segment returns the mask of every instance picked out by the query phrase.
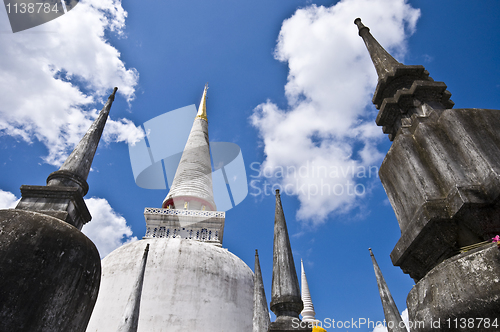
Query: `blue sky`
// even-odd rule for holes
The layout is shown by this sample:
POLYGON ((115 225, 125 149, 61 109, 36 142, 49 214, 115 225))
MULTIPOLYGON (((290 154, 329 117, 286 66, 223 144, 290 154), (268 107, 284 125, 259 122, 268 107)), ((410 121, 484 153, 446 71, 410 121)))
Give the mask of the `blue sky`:
MULTIPOLYGON (((12 34, 5 11, 0 9, 0 175, 0 205, 7 207, 20 197, 19 187, 23 184, 41 185, 82 136, 114 85, 120 88, 88 181, 91 189, 86 197, 94 219, 89 233, 104 254, 124 242, 143 237, 145 230, 144 207, 160 207, 167 191, 142 189, 134 184, 127 143, 140 139, 143 122, 169 111, 199 102, 205 82, 209 82, 208 105, 210 141, 233 142, 241 147, 249 182, 256 181, 243 202, 227 212, 223 245, 241 258, 253 269, 255 248, 259 251, 266 293, 270 301, 274 204, 274 195, 254 195, 265 181, 292 189, 289 195, 283 194, 282 199, 297 267, 303 259, 318 319, 332 318, 343 321, 362 318, 380 321, 383 315, 368 249, 372 247, 400 311, 406 309, 406 296, 413 284, 412 279, 391 263, 389 255, 400 236, 398 224, 378 177, 349 176, 351 170, 378 168, 391 143, 374 122, 376 111, 370 100, 376 84, 376 74, 353 20, 359 16, 379 41, 402 63, 424 65, 434 79, 446 83, 457 108, 500 108, 499 32, 496 23, 500 5, 498 1, 422 1, 376 0, 316 1, 280 0, 243 2, 237 1, 172 1, 86 0, 65 15, 39 27, 12 34), (280 167, 337 167, 340 176, 283 176, 277 172, 280 167), (314 193, 322 185, 345 190, 328 194, 314 193), (347 182, 357 185, 362 195, 347 195, 347 182), (258 176, 264 168, 275 177, 258 176)), ((348 330, 372 331, 365 327, 348 330)))

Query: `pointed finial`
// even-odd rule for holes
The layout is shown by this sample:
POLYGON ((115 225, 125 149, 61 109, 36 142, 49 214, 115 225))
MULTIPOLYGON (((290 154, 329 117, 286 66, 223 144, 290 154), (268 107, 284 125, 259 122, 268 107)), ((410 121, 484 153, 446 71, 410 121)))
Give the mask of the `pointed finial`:
POLYGON ((371 248, 369 248, 370 253, 377 281, 379 292, 383 307, 385 318, 387 324, 388 332, 407 332, 404 322, 403 322, 398 309, 394 301, 387 285, 380 269, 371 248))
POLYGON ((303 322, 316 322, 315 315, 314 307, 313 305, 309 289, 302 258, 301 261, 301 295, 304 307, 301 313, 303 322))
POLYGON ((113 99, 111 100, 114 101, 115 95, 118 89, 118 87, 114 87, 112 94, 108 97, 113 99))
POLYGON ((360 37, 361 35, 361 30, 363 29, 367 29, 369 32, 369 28, 363 25, 363 23, 362 23, 360 18, 356 18, 354 22, 358 27, 360 37))
POLYGON ((296 271, 291 248, 285 218, 279 193, 279 190, 276 190, 276 201, 275 218, 274 237, 273 260, 272 295, 271 306, 271 310, 277 315, 277 321, 281 315, 292 320, 293 317, 298 318, 303 308, 303 304, 301 298, 299 284, 296 271))
POLYGON ((362 37, 365 44, 367 48, 380 80, 384 79, 388 75, 394 73, 397 67, 404 66, 392 57, 378 42, 371 34, 369 28, 363 25, 360 18, 356 18, 354 22, 358 27, 358 34, 362 37))
POLYGON ((59 170, 52 173, 47 177, 47 186, 56 186, 77 187, 83 196, 88 192, 88 185, 86 181, 91 167, 94 156, 96 151, 112 104, 114 100, 117 87, 115 87, 103 108, 83 138, 64 163, 59 170))
POLYGON ((140 267, 133 289, 126 306, 125 311, 120 324, 118 328, 117 332, 136 332, 138 328, 138 324, 140 309, 140 305, 142 293, 144 277, 145 273, 146 265, 149 249, 150 244, 148 243, 145 248, 140 267))
POLYGON ((258 254, 258 250, 256 248, 255 255, 254 282, 254 293, 253 324, 253 332, 260 332, 267 331, 270 323, 270 319, 269 315, 268 306, 265 294, 262 276, 258 254))
POLYGON ((208 87, 208 81, 205 85, 204 91, 202 97, 199 107, 198 112, 196 118, 197 119, 199 118, 208 121, 207 117, 206 108, 206 99, 208 87))

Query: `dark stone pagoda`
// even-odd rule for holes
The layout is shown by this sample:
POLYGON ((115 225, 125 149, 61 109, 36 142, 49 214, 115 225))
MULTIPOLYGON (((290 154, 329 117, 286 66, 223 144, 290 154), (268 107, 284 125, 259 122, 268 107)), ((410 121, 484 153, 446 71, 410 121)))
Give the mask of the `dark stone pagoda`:
POLYGON ((49 175, 46 186, 21 186, 22 199, 15 209, 0 210, 0 331, 18 331, 83 332, 86 328, 97 298, 101 275, 100 256, 94 244, 80 231, 83 225, 92 219, 83 199, 88 190, 87 177, 117 89, 116 87, 101 112, 84 137, 59 170, 49 175))
MULTIPOLYGON (((481 246, 465 253, 464 247, 474 246, 490 239, 500 233, 500 118, 500 111, 481 109, 451 109, 455 105, 450 99, 451 94, 443 82, 435 82, 423 66, 408 66, 400 63, 384 50, 359 19, 355 19, 356 24, 369 52, 379 77, 373 101, 379 111, 376 121, 393 143, 380 168, 380 178, 394 210, 401 230, 401 237, 391 254, 392 262, 415 280, 416 284, 408 296, 407 301, 410 322, 424 322, 426 326, 412 327, 410 331, 467 331, 453 325, 454 319, 487 318, 493 320, 499 317, 500 307, 500 250, 493 244, 481 246), (440 320, 440 327, 429 325, 440 320)), ((475 325, 474 331, 492 331, 487 328, 479 328, 475 325)))

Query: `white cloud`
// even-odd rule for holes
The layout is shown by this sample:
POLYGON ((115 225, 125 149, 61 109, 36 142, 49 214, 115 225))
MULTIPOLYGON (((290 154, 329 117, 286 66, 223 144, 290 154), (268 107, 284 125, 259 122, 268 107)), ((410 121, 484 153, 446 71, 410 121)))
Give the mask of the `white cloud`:
MULTIPOLYGON (((127 15, 119 0, 84 0, 66 14, 43 25, 14 34, 10 33, 9 22, 5 11, 0 11, 0 47, 0 70, 2 74, 0 78, 0 133, 22 138, 26 143, 36 139, 47 145, 48 153, 44 160, 51 164, 57 165, 62 163, 70 150, 77 144, 96 116, 96 110, 88 110, 93 103, 102 104, 114 86, 119 87, 118 93, 130 101, 134 98, 134 92, 139 76, 135 69, 126 67, 120 57, 119 51, 106 40, 105 32, 110 31, 124 37, 125 19, 127 15)), ((115 121, 112 113, 105 130, 104 139, 132 142, 142 135, 142 131, 126 119, 115 121)))
POLYGON ((4 191, 0 189, 0 209, 9 209, 14 208, 17 204, 19 200, 13 193, 6 191, 4 191))
POLYGON ((297 195, 300 202, 300 208, 296 214, 299 219, 320 224, 333 212, 345 212, 357 205, 357 197, 362 196, 369 190, 370 184, 368 177, 376 177, 378 170, 371 166, 378 166, 383 156, 375 146, 384 136, 374 121, 377 112, 371 104, 371 97, 377 81, 376 73, 362 39, 357 35, 357 28, 353 22, 355 18, 361 17, 365 25, 369 26, 378 41, 397 57, 401 57, 405 52, 405 40, 415 29, 416 22, 420 14, 419 10, 414 9, 403 0, 344 0, 329 8, 313 5, 296 11, 293 16, 282 23, 274 58, 288 63, 289 73, 285 91, 289 107, 284 111, 270 101, 257 106, 251 118, 252 124, 258 129, 263 142, 266 159, 260 168, 275 174, 273 182, 279 184, 285 193, 297 195), (285 167, 283 174, 280 167, 285 167))
POLYGON ((92 198, 84 200, 92 216, 92 220, 82 228, 82 232, 90 238, 97 247, 102 259, 112 251, 125 243, 136 241, 138 237, 131 237, 133 233, 129 226, 127 224, 125 218, 115 212, 106 199, 100 198, 92 198))
MULTIPOLYGON (((408 309, 405 309, 401 314, 401 317, 407 328, 408 324, 409 326, 408 309)), ((373 332, 388 332, 388 328, 382 325, 379 325, 374 328, 373 332)))

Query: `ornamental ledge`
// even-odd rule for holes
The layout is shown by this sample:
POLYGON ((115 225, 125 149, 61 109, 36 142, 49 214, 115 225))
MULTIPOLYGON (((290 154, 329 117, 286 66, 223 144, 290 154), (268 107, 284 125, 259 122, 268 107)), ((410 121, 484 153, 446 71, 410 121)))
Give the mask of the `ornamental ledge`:
POLYGON ((213 211, 191 210, 171 209, 155 208, 145 208, 144 214, 159 215, 185 216, 201 217, 212 218, 225 218, 225 212, 221 211, 213 211))

